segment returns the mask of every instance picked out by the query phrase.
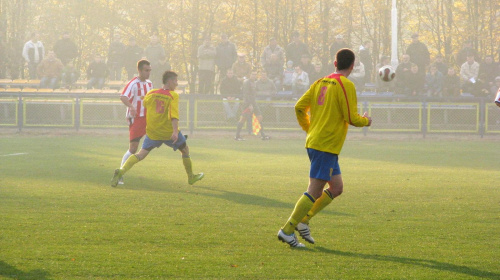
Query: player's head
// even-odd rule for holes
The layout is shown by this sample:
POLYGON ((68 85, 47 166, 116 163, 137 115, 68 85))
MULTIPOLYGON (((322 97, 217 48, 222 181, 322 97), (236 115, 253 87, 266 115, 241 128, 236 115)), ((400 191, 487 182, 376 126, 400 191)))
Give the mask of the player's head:
POLYGON ((343 48, 345 49, 340 49, 336 54, 335 67, 336 65, 337 70, 348 70, 353 68, 355 59, 355 55, 354 52, 349 49, 343 48))
POLYGON ((151 71, 151 65, 149 61, 144 59, 143 59, 139 61, 138 60, 137 67, 140 79, 143 80, 149 79, 151 71))
POLYGON ((175 72, 168 70, 166 71, 165 71, 162 77, 162 81, 164 85, 164 89, 165 88, 169 90, 176 90, 174 89, 178 86, 177 79, 178 75, 175 72))

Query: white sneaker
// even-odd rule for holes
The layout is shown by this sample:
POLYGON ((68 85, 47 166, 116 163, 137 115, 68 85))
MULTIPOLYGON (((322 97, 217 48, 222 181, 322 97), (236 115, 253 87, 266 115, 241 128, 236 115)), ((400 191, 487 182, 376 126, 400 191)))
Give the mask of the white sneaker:
POLYGON ((312 244, 316 243, 310 234, 310 229, 308 225, 304 223, 298 223, 295 229, 299 232, 300 236, 306 241, 312 244))
POLYGON ((305 245, 299 242, 294 232, 290 235, 285 234, 283 231, 283 230, 280 229, 277 236, 279 240, 290 245, 290 247, 295 247, 300 248, 305 247, 305 245))
POLYGON ((124 183, 123 176, 119 178, 121 179, 118 180, 118 185, 124 185, 124 183))

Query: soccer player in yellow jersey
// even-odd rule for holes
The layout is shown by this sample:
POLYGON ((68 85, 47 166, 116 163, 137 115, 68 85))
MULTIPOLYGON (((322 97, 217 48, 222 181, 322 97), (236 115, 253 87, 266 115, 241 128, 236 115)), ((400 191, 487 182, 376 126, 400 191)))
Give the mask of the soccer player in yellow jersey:
POLYGON ((184 166, 188 177, 188 183, 191 185, 205 177, 203 173, 193 174, 192 169, 192 163, 190 158, 189 149, 184 136, 179 130, 178 124, 179 118, 179 95, 174 91, 178 84, 177 79, 177 74, 172 71, 166 71, 163 75, 163 88, 150 90, 144 98, 143 103, 147 111, 146 116, 146 136, 141 149, 137 154, 131 155, 120 168, 115 170, 114 175, 111 181, 111 186, 115 188, 118 183, 119 178, 129 170, 132 166, 145 158, 151 150, 165 144, 170 147, 181 152, 184 166))
POLYGON ((337 52, 335 62, 336 72, 315 82, 303 96, 296 102, 295 109, 298 122, 307 135, 305 146, 311 163, 308 190, 299 198, 291 215, 286 223, 278 232, 278 239, 287 243, 292 247, 305 247, 305 245, 299 242, 294 232, 296 229, 302 238, 308 242, 314 244, 314 240, 311 236, 309 226, 310 219, 328 205, 333 199, 341 194, 343 190, 343 183, 338 162, 338 156, 344 143, 349 125, 360 127, 371 125, 371 119, 366 112, 361 117, 357 112, 357 102, 355 86, 351 81, 347 79, 353 69, 355 57, 354 53, 348 49, 342 49, 337 52), (328 182, 328 188, 324 188, 328 182))

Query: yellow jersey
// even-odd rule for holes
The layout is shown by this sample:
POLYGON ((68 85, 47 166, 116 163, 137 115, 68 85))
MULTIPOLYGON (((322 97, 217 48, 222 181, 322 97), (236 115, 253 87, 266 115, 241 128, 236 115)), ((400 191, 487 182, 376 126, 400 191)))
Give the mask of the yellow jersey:
POLYGON ((179 119, 179 96, 176 92, 163 89, 153 89, 148 92, 143 101, 146 111, 146 133, 149 138, 153 140, 169 140, 173 132, 172 119, 179 119))
POLYGON ((358 127, 367 126, 369 122, 368 118, 360 116, 357 111, 357 100, 355 87, 353 83, 341 74, 334 73, 329 76, 323 78, 316 81, 309 89, 297 102, 295 106, 296 117, 303 130, 307 132, 306 147, 321 151, 335 154, 339 154, 341 150, 347 134, 349 124, 358 127))

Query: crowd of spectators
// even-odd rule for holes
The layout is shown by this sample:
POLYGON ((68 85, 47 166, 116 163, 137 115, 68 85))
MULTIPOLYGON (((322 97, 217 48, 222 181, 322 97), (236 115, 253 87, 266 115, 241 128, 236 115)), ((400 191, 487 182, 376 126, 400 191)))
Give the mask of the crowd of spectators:
MULTIPOLYGON (((293 32, 289 44, 284 47, 280 46, 275 38, 270 38, 268 45, 264 47, 256 63, 252 63, 245 53, 238 53, 236 45, 230 41, 228 34, 221 34, 216 45, 209 36, 205 37, 197 52, 197 87, 191 91, 202 94, 212 94, 219 93, 225 97, 238 96, 241 92, 242 84, 255 69, 259 74, 255 82, 257 95, 267 98, 275 96, 300 95, 316 80, 334 71, 332 63, 336 53, 341 48, 353 48, 344 38, 343 34, 337 34, 329 49, 331 62, 326 65, 321 64, 318 58, 311 55, 308 45, 304 43, 299 32, 293 32)), ((419 41, 419 34, 415 33, 411 36, 412 40, 402 56, 399 64, 395 66, 396 78, 390 82, 383 82, 377 78, 379 68, 392 64, 388 56, 381 56, 377 64, 372 54, 372 41, 364 41, 358 48, 354 69, 349 78, 355 83, 357 91, 389 92, 407 96, 433 96, 437 97, 474 96, 491 96, 497 92, 500 81, 500 65, 492 55, 481 56, 474 48, 471 41, 465 41, 462 47, 453 58, 446 59, 439 53, 432 59, 426 43, 419 41), (445 62, 454 60, 454 65, 445 62)), ((161 73, 171 69, 168 55, 157 35, 151 35, 149 44, 144 48, 139 45, 133 37, 128 38, 128 44, 123 43, 120 34, 114 34, 106 57, 99 54, 93 55, 86 68, 87 88, 102 88, 107 80, 122 80, 131 79, 136 73, 136 62, 141 59, 149 59, 153 70, 150 78, 154 85, 161 85, 161 73)), ((80 77, 80 73, 75 67, 75 60, 79 55, 78 47, 71 38, 69 32, 64 32, 51 48, 46 49, 38 33, 34 32, 23 46, 22 55, 31 80, 40 79, 40 88, 72 87, 80 77)), ((0 48, 0 61, 5 62, 5 49, 2 44, 0 48)), ((6 66, 0 65, 0 78, 5 78, 6 66)))

